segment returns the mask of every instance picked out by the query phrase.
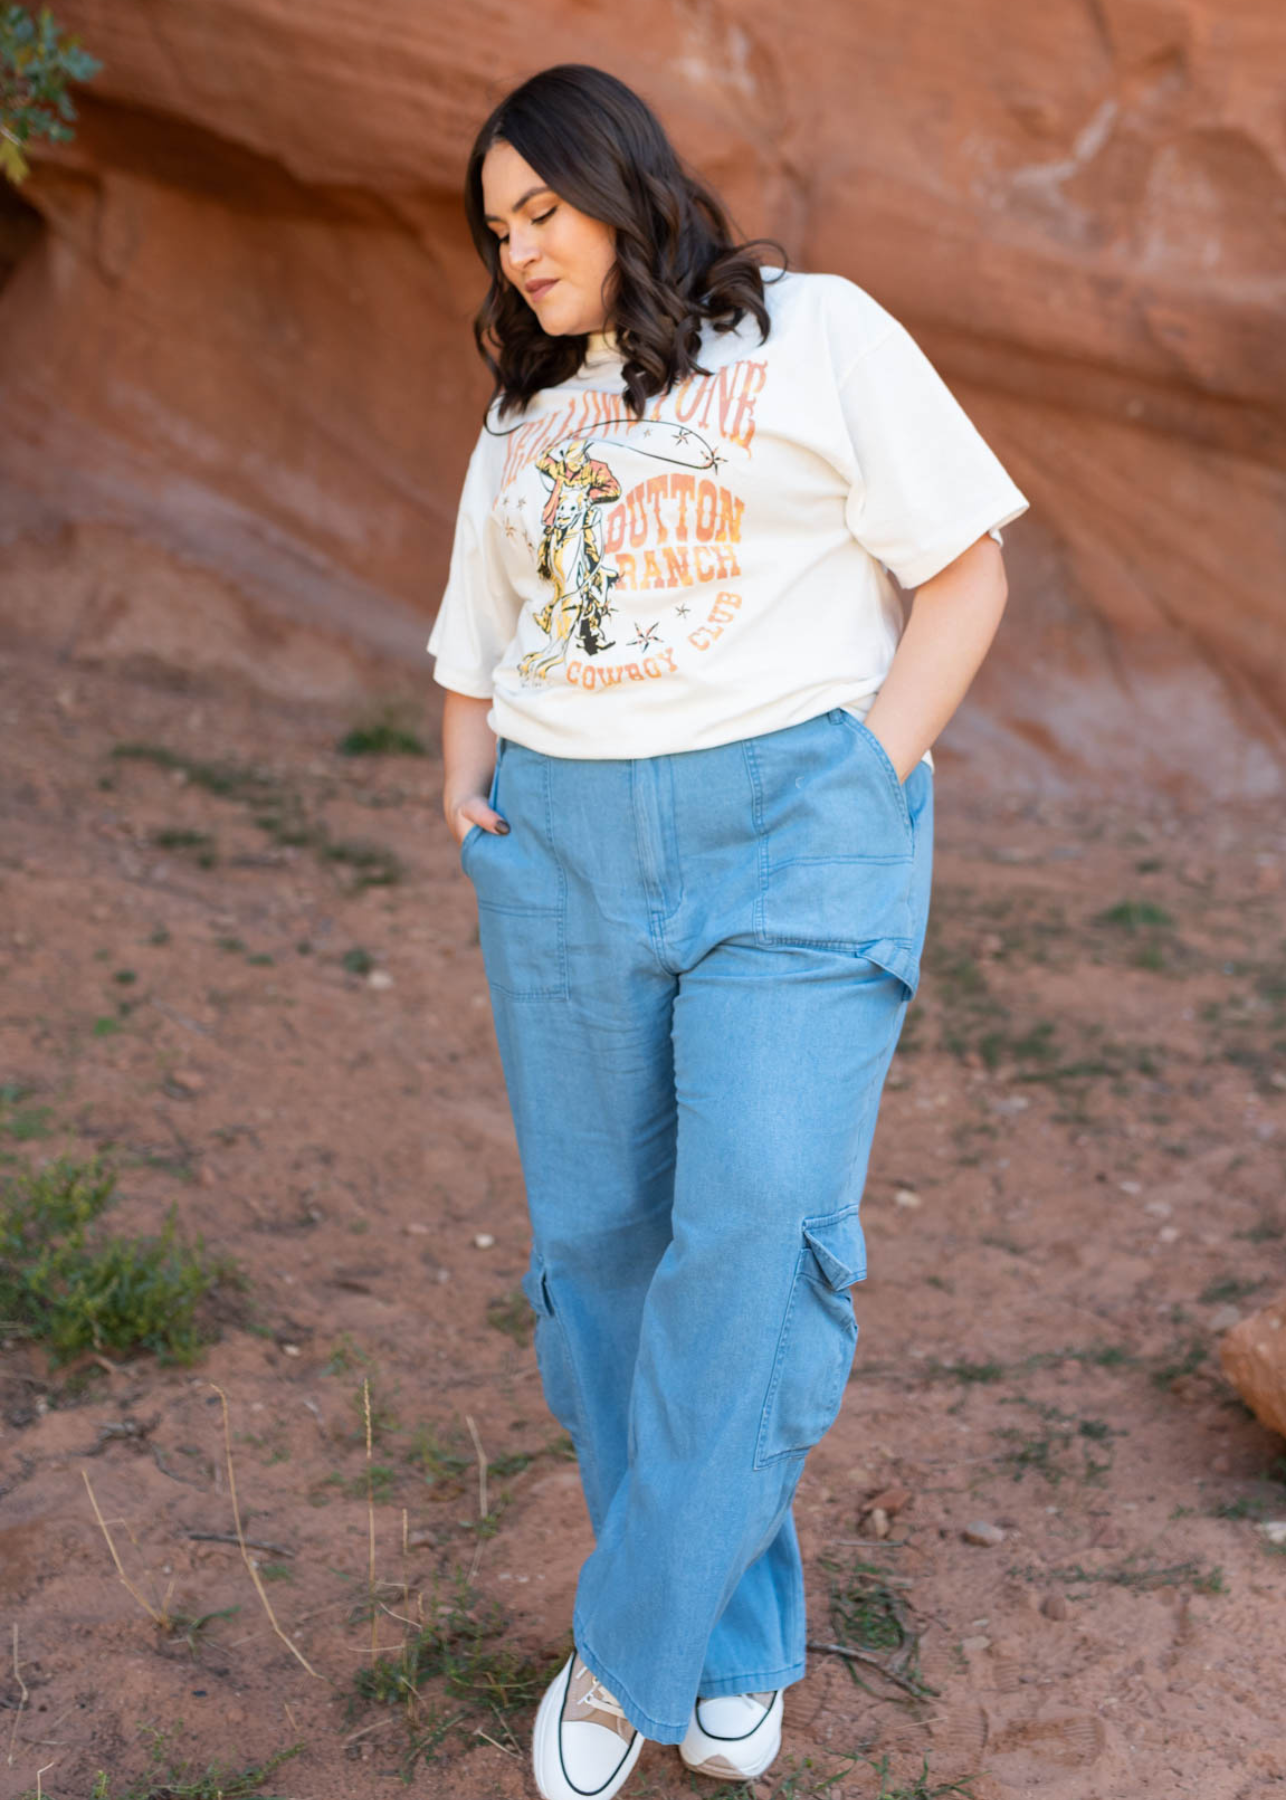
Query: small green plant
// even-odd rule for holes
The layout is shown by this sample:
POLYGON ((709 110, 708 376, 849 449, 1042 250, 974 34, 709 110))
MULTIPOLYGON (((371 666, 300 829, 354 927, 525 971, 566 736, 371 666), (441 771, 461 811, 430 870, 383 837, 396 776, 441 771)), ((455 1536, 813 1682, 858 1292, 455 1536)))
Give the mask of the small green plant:
POLYGON ((852 1681, 869 1693, 873 1692, 859 1671, 870 1667, 913 1699, 923 1699, 937 1692, 924 1680, 919 1670, 919 1633, 913 1622, 911 1605, 900 1583, 883 1570, 860 1559, 846 1566, 824 1554, 819 1561, 829 1578, 829 1620, 834 1643, 810 1645, 814 1648, 840 1654, 852 1681))
POLYGON ((565 1660, 570 1647, 561 1644, 541 1658, 526 1657, 506 1641, 509 1620, 498 1600, 485 1599, 470 1586, 466 1573, 458 1566, 452 1575, 452 1597, 444 1601, 435 1580, 431 1622, 410 1634, 396 1656, 378 1658, 370 1668, 357 1671, 353 1687, 358 1698, 387 1705, 405 1702, 426 1680, 441 1680, 447 1697, 465 1702, 472 1710, 502 1716, 534 1707, 549 1680, 565 1660))
MULTIPOLYGON (((1009 1573, 1027 1581, 1038 1581, 1066 1586, 1103 1584, 1147 1592, 1158 1587, 1186 1585, 1199 1592, 1217 1594, 1227 1592, 1221 1566, 1206 1569, 1194 1560, 1171 1565, 1135 1567, 1136 1552, 1132 1552, 1115 1568, 1087 1570, 1078 1564, 1054 1568, 1031 1566, 1010 1568, 1009 1573)), ((1068 1599, 1084 1598, 1072 1592, 1068 1599)), ((1182 1509, 1185 1516, 1191 1516, 1191 1509, 1182 1509)))
POLYGON ((420 738, 400 721, 396 707, 386 707, 371 718, 351 729, 336 745, 337 752, 344 756, 401 754, 423 756, 428 752, 420 738))
POLYGON ((492 1299, 487 1306, 487 1319, 489 1324, 509 1336, 520 1346, 526 1346, 531 1340, 535 1319, 535 1315, 521 1287, 515 1287, 505 1297, 492 1299))
POLYGON ((1167 1389, 1179 1378, 1194 1373, 1209 1357, 1209 1345, 1199 1337, 1194 1336, 1188 1340, 1186 1347, 1180 1344, 1151 1372, 1151 1380, 1156 1386, 1167 1389))
MULTIPOLYGON (((463 1475, 474 1461, 473 1457, 444 1443, 432 1425, 422 1424, 415 1431, 405 1460, 423 1471, 425 1483, 433 1492, 431 1498, 453 1498, 463 1492, 463 1475)), ((458 1435, 454 1441, 460 1442, 458 1435)))
MULTIPOLYGON (((211 834, 200 830, 180 828, 161 828, 152 833, 151 842, 159 848, 173 850, 190 851, 201 868, 212 868, 218 860, 216 840, 211 834)), ((167 940, 154 937, 150 941, 154 942, 167 940)))
POLYGON ((1239 1278, 1230 1276, 1210 1282, 1198 1297, 1202 1304, 1215 1304, 1236 1302, 1262 1289, 1266 1283, 1266 1278, 1239 1278))
MULTIPOLYGON (((89 1793, 89 1800, 285 1800, 285 1796, 265 1794, 263 1786, 282 1764, 307 1748, 303 1740, 274 1753, 262 1762, 234 1771, 231 1766, 211 1762, 200 1772, 190 1760, 175 1761, 168 1747, 183 1725, 181 1719, 169 1730, 144 1724, 141 1733, 152 1740, 149 1751, 150 1773, 127 1788, 120 1787, 100 1770, 89 1793), (168 1773, 163 1773, 163 1765, 168 1761, 168 1773)), ((29 1789, 20 1800, 36 1800, 36 1789, 29 1789)))
POLYGON ((53 1109, 49 1105, 23 1108, 20 1104, 33 1090, 20 1083, 7 1083, 0 1086, 0 1132, 16 1141, 29 1141, 50 1136, 54 1128, 52 1122, 53 1109))
POLYGON ((996 1427, 993 1434, 1010 1446, 1000 1457, 1001 1464, 1011 1470, 1014 1481, 1021 1481, 1028 1472, 1036 1472, 1053 1487, 1066 1477, 1076 1477, 1088 1483, 1100 1483, 1112 1466, 1111 1440, 1126 1433, 1102 1420, 1078 1417, 1050 1404, 1033 1401, 1021 1395, 1000 1403, 1028 1407, 1038 1415, 1045 1429, 1028 1431, 1015 1427, 996 1427), (1101 1461, 1092 1452, 1095 1445, 1107 1447, 1107 1460, 1101 1461))
POLYGON ((1136 931, 1144 927, 1156 927, 1169 928, 1175 924, 1173 918, 1164 908, 1152 901, 1136 901, 1124 900, 1093 915, 1091 922, 1095 924, 1117 926, 1129 931, 1136 931))
POLYGON ((43 137, 55 142, 69 142, 74 136, 71 125, 78 115, 67 89, 69 82, 87 82, 101 70, 102 64, 81 48, 78 38, 61 32, 48 8, 43 6, 35 19, 20 5, 0 5, 0 171, 16 186, 31 173, 25 150, 32 137, 43 137))
POLYGON ((244 1286, 239 1270, 225 1259, 206 1262, 202 1237, 192 1247, 177 1240, 176 1207, 172 1204, 156 1237, 111 1237, 95 1229, 113 1194, 117 1175, 99 1156, 83 1163, 62 1156, 39 1170, 9 1178, 0 1189, 0 1319, 45 1342, 57 1363, 87 1350, 127 1353, 149 1349, 163 1362, 191 1363, 207 1340, 196 1320, 198 1303, 222 1281, 244 1286))

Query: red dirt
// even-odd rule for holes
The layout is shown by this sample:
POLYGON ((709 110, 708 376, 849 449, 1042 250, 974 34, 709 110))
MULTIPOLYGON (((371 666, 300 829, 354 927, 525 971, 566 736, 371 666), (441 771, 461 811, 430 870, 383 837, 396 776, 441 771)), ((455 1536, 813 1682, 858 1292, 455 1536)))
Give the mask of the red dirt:
MULTIPOLYGON (((174 1759, 236 1768, 302 1741, 265 1789, 302 1800, 356 1800, 395 1788, 408 1739, 399 1711, 344 1705, 370 1650, 363 1375, 376 1405, 379 1644, 395 1650, 434 1577, 473 1567, 479 1594, 507 1608, 511 1646, 551 1656, 563 1646, 589 1530, 575 1472, 545 1406, 521 1307, 513 1335, 487 1317, 514 1297, 530 1241, 467 885, 439 811, 434 758, 339 756, 340 711, 76 669, 18 648, 0 666, 6 765, 0 869, 0 1150, 10 1168, 103 1150, 121 1170, 114 1226, 154 1231, 173 1200, 184 1228, 244 1264, 251 1286, 217 1299, 222 1335, 190 1369, 140 1356, 109 1370, 89 1357, 60 1370, 21 1337, 0 1352, 1 1791, 82 1800, 105 1769, 113 1796, 148 1769, 147 1723, 168 1730, 174 1759), (376 839, 403 859, 402 881, 350 892, 352 868, 270 840, 251 807, 111 749, 126 740, 269 768, 336 837, 376 839), (314 1676, 274 1633, 235 1545, 191 1536, 234 1529, 216 1383, 228 1397, 238 1500, 247 1536, 282 1546, 264 1588, 314 1676), (86 1473, 132 1582, 190 1616, 236 1607, 186 1641, 158 1630, 118 1578, 90 1504, 86 1473), (488 1479, 495 1531, 481 1536, 472 1421, 488 1461, 528 1452, 527 1466, 488 1479), (214 833, 214 865, 150 841, 164 827, 214 833), (430 1483, 414 1450, 425 1425, 463 1465, 430 1483), (343 966, 360 946, 383 983, 343 966)), ((865 1205, 872 1275, 854 1291, 862 1338, 843 1413, 803 1473, 796 1508, 809 1574, 812 1639, 832 1643, 826 1558, 887 1569, 919 1630, 924 1702, 822 1650, 787 1696, 783 1755, 756 1792, 783 1795, 876 1796, 885 1755, 889 1785, 963 1778, 977 1800, 1034 1792, 1095 1800, 1155 1793, 1233 1800, 1286 1782, 1286 1560, 1259 1527, 1286 1514, 1283 1443, 1253 1420, 1217 1370, 1216 1331, 1286 1283, 1284 831, 1276 806, 1184 811, 1156 796, 984 805, 957 758, 939 748, 935 892, 925 973, 885 1095, 865 1205), (1163 907, 1173 925, 1093 922, 1123 900, 1163 907), (871 1539, 867 1501, 892 1487, 907 1490, 883 1540, 871 1539), (1006 1532, 994 1548, 965 1543, 961 1528, 982 1518, 1006 1532)), ((470 1712, 408 1784, 429 1797, 531 1796, 526 1709, 504 1723, 470 1712)), ((671 1747, 648 1745, 626 1792, 656 1798, 694 1791, 671 1747)), ((437 694, 426 677, 415 698, 435 743, 437 694)), ((423 1705, 460 1710, 429 1680, 423 1705)))

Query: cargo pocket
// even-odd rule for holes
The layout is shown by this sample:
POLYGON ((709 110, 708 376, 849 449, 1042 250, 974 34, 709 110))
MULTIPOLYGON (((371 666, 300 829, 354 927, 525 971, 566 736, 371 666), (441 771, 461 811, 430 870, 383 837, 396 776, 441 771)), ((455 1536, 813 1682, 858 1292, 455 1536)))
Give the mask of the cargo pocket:
POLYGON ((838 1212, 802 1221, 800 1246, 761 1416, 753 1466, 758 1470, 782 1458, 803 1457, 829 1429, 838 1414, 852 1364, 859 1329, 847 1289, 866 1275, 866 1252, 857 1203, 838 1212))
POLYGON ((533 1249, 529 1265, 520 1285, 535 1313, 534 1346, 546 1403, 552 1415, 568 1432, 582 1461, 584 1448, 584 1409, 566 1332, 550 1292, 548 1274, 543 1258, 533 1249))
POLYGON ((462 865, 476 892, 479 939, 489 986, 511 1000, 544 1002, 569 998, 566 934, 567 879, 553 849, 547 762, 542 759, 510 758, 501 739, 489 802, 509 820, 510 832, 500 835, 475 827, 461 841, 462 865), (500 783, 502 760, 506 778, 500 783))

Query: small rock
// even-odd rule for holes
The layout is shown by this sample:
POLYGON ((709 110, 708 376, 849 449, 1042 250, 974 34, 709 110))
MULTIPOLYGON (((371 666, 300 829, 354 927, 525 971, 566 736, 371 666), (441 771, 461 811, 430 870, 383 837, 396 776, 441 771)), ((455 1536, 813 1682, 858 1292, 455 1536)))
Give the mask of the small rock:
POLYGON ((394 979, 391 974, 384 970, 376 969, 371 971, 368 977, 368 986, 378 990, 387 990, 394 987, 394 979))
POLYGON ((429 1235, 431 1231, 431 1227, 427 1224, 422 1222, 410 1222, 404 1228, 405 1233, 409 1235, 429 1235))
POLYGON ((214 1168, 209 1163, 202 1163, 199 1168, 197 1176, 198 1184, 205 1188, 211 1188, 216 1184, 217 1178, 214 1168))
POLYGON ((1220 1338, 1219 1359, 1224 1373, 1262 1423, 1282 1435, 1286 1435, 1286 1329, 1286 1300, 1286 1295, 1262 1310, 1243 1319, 1220 1338))
POLYGON ((1069 1615, 1069 1607, 1065 1596, 1060 1593, 1051 1593, 1046 1595, 1041 1604, 1040 1610, 1045 1617, 1054 1621, 1065 1621, 1069 1615))
POLYGON ((868 1522, 873 1535, 878 1539, 883 1539, 888 1537, 890 1529, 889 1515, 881 1508, 875 1507, 870 1510, 868 1522))
POLYGON ((1150 1215, 1162 1219, 1168 1219, 1173 1211, 1170 1203, 1164 1200, 1155 1199, 1144 1203, 1143 1211, 1150 1215))
POLYGON ((1218 1334, 1231 1329, 1240 1323, 1241 1315, 1237 1306, 1226 1303, 1217 1308, 1210 1320, 1210 1329, 1212 1333, 1218 1334))
POLYGON ((896 1191, 894 1198, 896 1206, 907 1209, 917 1209, 923 1204, 920 1195, 915 1191, 908 1188, 901 1188, 896 1191))
POLYGON ((496 1241, 494 1235, 484 1232, 476 1234, 473 1240, 475 1246, 481 1249, 485 1249, 493 1247, 496 1241))
POLYGON ((913 1497, 911 1491, 903 1487, 890 1487, 879 1492, 867 1502, 863 1510, 872 1513, 877 1509, 882 1510, 889 1518, 893 1518, 910 1504, 913 1497))
POLYGON ((205 1079, 196 1071, 184 1068, 172 1071, 168 1078, 168 1085, 190 1094, 200 1094, 205 1090, 206 1084, 205 1079))
POLYGON ((286 1356, 297 1357, 301 1355, 301 1350, 299 1346, 288 1342, 281 1345, 281 1349, 286 1356))
POLYGON ((962 1639, 962 1648, 967 1652, 980 1652, 988 1650, 991 1646, 991 1639, 983 1634, 962 1639))
POLYGON ((964 1527, 962 1533, 964 1541, 977 1546, 994 1547, 1004 1542, 1006 1534, 1000 1527, 987 1521, 974 1521, 964 1527))
POLYGON ((1168 1225, 1162 1227, 1157 1234, 1159 1242, 1167 1245, 1175 1243, 1181 1235, 1179 1228, 1168 1225))
POLYGON ((1121 1191, 1131 1195, 1137 1195, 1143 1191, 1141 1183, 1130 1179, 1119 1181, 1118 1185, 1121 1191))
POLYGON ((1259 1529, 1271 1545, 1278 1546, 1286 1545, 1286 1520, 1263 1521, 1259 1529))

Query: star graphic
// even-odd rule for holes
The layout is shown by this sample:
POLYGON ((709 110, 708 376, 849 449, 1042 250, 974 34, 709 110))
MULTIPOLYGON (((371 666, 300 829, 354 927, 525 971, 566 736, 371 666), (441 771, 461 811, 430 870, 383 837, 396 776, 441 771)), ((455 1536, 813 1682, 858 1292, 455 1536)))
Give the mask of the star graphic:
POLYGON ((629 640, 631 644, 646 648, 658 641, 659 620, 650 626, 645 627, 641 625, 637 626, 635 637, 629 640))
POLYGON ((691 609, 685 603, 681 603, 675 607, 676 616, 683 617, 688 615, 691 609))

